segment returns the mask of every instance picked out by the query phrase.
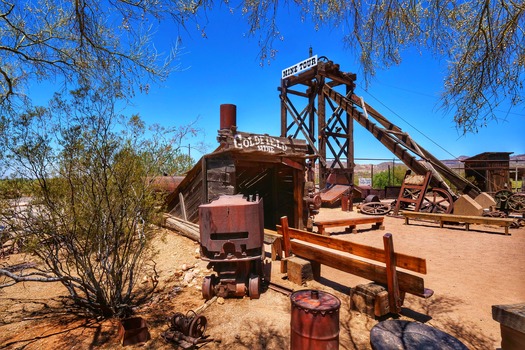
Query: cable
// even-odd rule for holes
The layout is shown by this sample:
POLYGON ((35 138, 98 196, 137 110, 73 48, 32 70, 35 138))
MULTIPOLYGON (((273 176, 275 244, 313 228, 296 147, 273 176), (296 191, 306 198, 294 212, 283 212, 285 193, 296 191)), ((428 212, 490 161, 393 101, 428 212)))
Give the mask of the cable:
POLYGON ((407 124, 423 136, 434 144, 452 157, 457 160, 459 160, 457 156, 454 155, 444 148, 421 131, 402 117, 397 113, 387 106, 377 98, 374 96, 361 85, 360 84, 360 88, 376 101, 407 124))

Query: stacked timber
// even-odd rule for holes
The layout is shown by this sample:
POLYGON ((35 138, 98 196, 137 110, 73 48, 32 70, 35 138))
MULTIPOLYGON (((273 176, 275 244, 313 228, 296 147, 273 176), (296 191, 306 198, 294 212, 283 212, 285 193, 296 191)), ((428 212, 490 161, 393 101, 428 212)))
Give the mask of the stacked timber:
POLYGON ((200 241, 200 234, 199 225, 179 218, 169 214, 165 213, 164 216, 164 222, 163 227, 176 231, 182 235, 195 241, 200 241))

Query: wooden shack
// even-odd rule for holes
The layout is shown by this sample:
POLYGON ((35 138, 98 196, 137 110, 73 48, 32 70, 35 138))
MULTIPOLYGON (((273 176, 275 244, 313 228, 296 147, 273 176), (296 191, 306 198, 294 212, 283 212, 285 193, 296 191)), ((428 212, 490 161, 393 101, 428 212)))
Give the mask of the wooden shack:
POLYGON ((474 178, 476 184, 483 192, 487 192, 493 194, 508 187, 510 188, 510 178, 509 165, 510 155, 513 152, 485 152, 463 160, 464 164, 466 178, 474 178))
POLYGON ((213 152, 202 157, 196 165, 168 198, 168 212, 172 215, 195 223, 199 222, 198 208, 201 204, 208 203, 216 199, 221 195, 241 194, 249 198, 262 197, 264 205, 265 227, 274 229, 281 216, 288 216, 290 224, 297 228, 304 228, 308 218, 307 209, 303 201, 304 193, 306 157, 307 147, 305 141, 291 138, 283 138, 237 131, 235 127, 219 130, 218 139, 220 146, 213 152))

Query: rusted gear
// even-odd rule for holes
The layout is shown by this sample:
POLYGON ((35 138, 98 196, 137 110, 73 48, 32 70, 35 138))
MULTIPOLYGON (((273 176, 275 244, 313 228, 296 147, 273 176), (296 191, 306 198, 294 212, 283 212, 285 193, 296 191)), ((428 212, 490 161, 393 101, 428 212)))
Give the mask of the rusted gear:
POLYGON ((521 193, 516 193, 511 195, 508 199, 507 203, 509 208, 513 211, 518 212, 525 212, 525 194, 521 193))

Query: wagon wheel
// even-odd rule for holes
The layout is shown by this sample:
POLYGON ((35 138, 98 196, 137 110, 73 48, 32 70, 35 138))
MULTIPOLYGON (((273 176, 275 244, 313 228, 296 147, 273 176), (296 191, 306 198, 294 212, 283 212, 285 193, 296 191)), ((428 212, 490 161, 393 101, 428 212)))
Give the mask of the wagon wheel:
POLYGON ((360 205, 360 209, 361 213, 369 215, 386 215, 391 210, 391 206, 389 205, 384 204, 380 202, 371 202, 360 205))
POLYGON ((508 207, 514 211, 517 212, 525 212, 525 194, 515 194, 511 195, 508 199, 508 207))
POLYGON ((248 291, 250 299, 259 299, 260 295, 260 277, 257 275, 251 275, 249 279, 249 282, 248 291))
MULTIPOLYGON (((419 197, 421 194, 422 190, 418 189, 410 188, 405 188, 402 195, 402 198, 409 199, 416 201, 419 197)), ((400 208, 405 209, 409 209, 413 210, 415 205, 415 203, 405 202, 406 201, 401 201, 400 206, 400 208)))
POLYGON ((210 300, 214 295, 214 281, 213 276, 206 276, 204 279, 202 286, 202 294, 204 299, 206 300, 210 300))
POLYGON ((199 317, 194 317, 189 327, 189 336, 193 338, 199 338, 203 337, 205 330, 206 330, 207 320, 204 316, 197 316, 199 317))
POLYGON ((447 191, 443 189, 439 188, 432 188, 431 193, 430 192, 426 194, 420 209, 421 212, 438 213, 442 213, 447 214, 452 212, 454 203, 451 194, 447 191))

